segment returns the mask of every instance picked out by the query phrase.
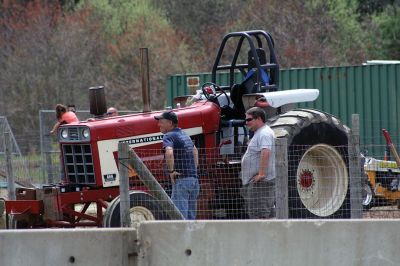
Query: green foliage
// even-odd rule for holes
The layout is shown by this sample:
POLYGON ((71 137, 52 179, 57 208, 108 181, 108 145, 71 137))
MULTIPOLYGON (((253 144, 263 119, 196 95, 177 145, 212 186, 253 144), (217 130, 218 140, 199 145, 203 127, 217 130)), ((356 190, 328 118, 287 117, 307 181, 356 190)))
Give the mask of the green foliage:
POLYGON ((158 11, 153 9, 149 2, 145 0, 116 0, 112 1, 106 0, 88 0, 88 3, 94 7, 94 16, 102 21, 105 31, 112 36, 120 35, 129 30, 130 25, 136 23, 139 19, 144 18, 151 21, 157 21, 157 24, 165 26, 167 25, 166 19, 162 17, 158 11))
POLYGON ((237 15, 241 9, 246 3, 246 1, 234 0, 229 1, 223 0, 204 0, 200 1, 184 0, 153 0, 153 4, 165 11, 168 18, 174 27, 182 30, 196 39, 205 34, 207 29, 214 27, 223 27, 227 21, 237 19, 237 15))
POLYGON ((247 5, 246 1, 240 0, 205 0, 201 1, 183 0, 152 0, 153 5, 164 13, 171 24, 181 35, 183 40, 190 48, 189 60, 191 63, 185 72, 199 72, 210 71, 212 67, 215 55, 221 40, 225 34, 229 31, 230 25, 236 21, 242 9, 247 5))
POLYGON ((168 22, 161 11, 152 7, 150 2, 145 0, 122 0, 118 1, 88 0, 92 10, 92 19, 100 21, 108 40, 108 53, 106 57, 106 62, 103 66, 106 74, 107 88, 109 95, 108 101, 120 108, 131 109, 141 109, 141 88, 139 48, 144 47, 149 48, 150 76, 150 82, 152 89, 153 108, 163 108, 165 99, 164 85, 167 75, 183 71, 191 64, 187 57, 187 46, 177 32, 168 22))
POLYGON ((388 6, 396 4, 396 1, 398 5, 400 2, 399 0, 358 0, 358 6, 357 11, 360 15, 361 16, 375 14, 380 13, 388 6))
POLYGON ((358 14, 356 13, 358 6, 358 1, 354 0, 314 0, 310 1, 307 1, 307 6, 313 11, 314 15, 321 15, 321 13, 330 17, 333 23, 333 31, 328 32, 325 37, 327 41, 326 44, 330 46, 334 51, 336 59, 340 65, 351 64, 360 64, 365 58, 367 45, 366 41, 367 37, 367 33, 363 29, 358 21, 358 14))
POLYGON ((396 60, 400 60, 400 6, 387 6, 382 13, 373 16, 373 22, 376 23, 377 27, 379 30, 379 37, 381 38, 380 42, 382 46, 379 48, 381 49, 380 53, 382 57, 381 59, 396 60))
POLYGON ((73 12, 78 4, 79 4, 80 0, 59 0, 60 4, 63 8, 63 10, 68 11, 69 11, 73 12))

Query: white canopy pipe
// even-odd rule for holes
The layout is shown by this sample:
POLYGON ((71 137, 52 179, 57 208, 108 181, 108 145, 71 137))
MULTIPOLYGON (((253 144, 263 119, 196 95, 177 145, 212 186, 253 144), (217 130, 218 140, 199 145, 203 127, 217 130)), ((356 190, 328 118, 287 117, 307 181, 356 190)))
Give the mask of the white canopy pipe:
POLYGON ((276 108, 282 106, 286 104, 304 102, 308 102, 313 101, 317 99, 319 95, 319 89, 295 89, 294 90, 290 90, 271 92, 258 93, 250 94, 246 94, 242 96, 243 102, 245 109, 255 106, 265 107, 270 106, 276 108))

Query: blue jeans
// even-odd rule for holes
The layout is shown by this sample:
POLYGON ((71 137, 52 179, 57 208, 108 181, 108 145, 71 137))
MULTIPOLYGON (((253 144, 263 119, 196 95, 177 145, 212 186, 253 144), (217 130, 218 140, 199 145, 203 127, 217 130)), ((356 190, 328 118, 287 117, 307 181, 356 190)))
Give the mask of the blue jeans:
POLYGON ((197 198, 199 194, 200 189, 198 179, 194 177, 188 177, 186 178, 180 178, 175 180, 175 184, 172 187, 172 193, 171 198, 173 202, 183 215, 185 219, 190 220, 194 220, 196 217, 197 202, 197 198))

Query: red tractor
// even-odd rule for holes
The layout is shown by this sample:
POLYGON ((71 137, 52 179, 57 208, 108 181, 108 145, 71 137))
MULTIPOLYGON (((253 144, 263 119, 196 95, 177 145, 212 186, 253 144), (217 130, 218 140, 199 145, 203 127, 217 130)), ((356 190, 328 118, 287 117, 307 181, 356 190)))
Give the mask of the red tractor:
MULTIPOLYGON (((279 91, 279 68, 274 49, 274 41, 269 33, 260 30, 231 33, 225 36, 220 46, 212 71, 212 82, 204 84, 198 98, 178 97, 179 107, 173 110, 177 113, 180 127, 189 134, 199 149, 201 194, 198 203, 198 219, 237 219, 246 218, 240 193, 240 159, 245 149, 244 145, 249 136, 244 122, 245 110, 253 106, 260 106, 267 112, 269 125, 274 131, 277 138, 287 138, 288 148, 288 190, 290 218, 350 218, 349 181, 347 151, 349 129, 336 118, 321 111, 306 109, 293 109, 295 103, 315 100, 319 95, 318 89, 304 89, 279 91), (229 86, 217 86, 217 73, 223 71, 230 73, 229 86), (241 84, 234 84, 234 71, 239 71, 244 75, 241 84), (233 48, 233 53, 227 55, 228 47, 233 48)), ((91 101, 91 113, 96 117, 90 120, 61 126, 58 132, 65 177, 65 183, 38 189, 18 188, 16 201, 5 201, 10 227, 19 228, 93 226, 119 226, 119 199, 118 142, 126 142, 138 154, 162 186, 168 191, 169 181, 163 172, 162 136, 153 117, 161 112, 149 112, 113 117, 104 117, 106 106, 101 101, 104 91, 101 87, 92 89, 95 101, 91 101), (98 207, 91 213, 87 211, 94 203, 98 207)), ((131 214, 138 219, 169 219, 155 198, 141 183, 134 170, 130 169, 130 186, 131 214)))

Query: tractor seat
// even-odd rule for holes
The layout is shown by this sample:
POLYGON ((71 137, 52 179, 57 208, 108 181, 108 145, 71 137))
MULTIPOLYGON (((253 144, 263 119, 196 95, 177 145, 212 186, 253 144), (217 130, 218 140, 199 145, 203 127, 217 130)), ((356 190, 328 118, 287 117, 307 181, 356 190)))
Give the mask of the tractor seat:
POLYGON ((236 84, 232 86, 230 93, 230 97, 233 104, 233 107, 226 105, 221 107, 221 111, 222 115, 225 120, 236 119, 244 119, 245 117, 245 109, 242 100, 242 96, 244 93, 244 91, 242 87, 242 84, 236 84))

